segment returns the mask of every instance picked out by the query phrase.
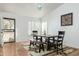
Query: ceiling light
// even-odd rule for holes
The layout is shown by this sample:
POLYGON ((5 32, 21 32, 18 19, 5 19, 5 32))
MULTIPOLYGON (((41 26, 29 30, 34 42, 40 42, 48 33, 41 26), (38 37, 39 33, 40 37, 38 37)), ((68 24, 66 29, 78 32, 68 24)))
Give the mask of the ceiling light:
POLYGON ((44 5, 40 3, 38 4, 37 5, 38 10, 42 10, 43 6, 44 5))

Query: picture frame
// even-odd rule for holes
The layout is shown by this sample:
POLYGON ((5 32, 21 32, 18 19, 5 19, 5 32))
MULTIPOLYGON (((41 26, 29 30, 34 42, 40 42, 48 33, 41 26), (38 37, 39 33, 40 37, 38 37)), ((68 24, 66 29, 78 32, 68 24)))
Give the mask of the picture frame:
POLYGON ((73 25, 73 13, 67 13, 69 14, 65 14, 61 16, 61 26, 68 26, 73 25))

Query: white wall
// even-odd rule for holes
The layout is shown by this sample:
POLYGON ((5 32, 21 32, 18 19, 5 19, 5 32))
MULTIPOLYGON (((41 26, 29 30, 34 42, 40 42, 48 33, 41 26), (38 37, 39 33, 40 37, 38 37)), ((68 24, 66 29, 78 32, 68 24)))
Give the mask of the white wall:
POLYGON ((70 4, 67 3, 62 5, 61 6, 49 14, 42 19, 44 19, 48 21, 48 26, 47 24, 48 28, 48 34, 56 35, 58 32, 58 30, 64 30, 65 32, 65 34, 64 43, 69 46, 79 48, 79 4, 75 3, 77 4, 72 3, 74 4, 70 3, 70 4), (71 26, 61 26, 61 15, 68 14, 66 13, 71 13, 72 11, 73 15, 73 25, 71 26))
MULTIPOLYGON (((29 38, 29 35, 28 35, 28 23, 30 20, 34 20, 38 18, 28 17, 27 16, 19 16, 11 13, 7 13, 7 12, 0 12, 0 20, 3 20, 2 17, 15 18, 16 21, 16 42, 19 42, 19 41, 25 41, 31 38, 29 38)), ((2 42, 2 40, 0 39, 0 42, 2 42)), ((0 22, 0 24, 3 22, 0 22)), ((2 26, 0 25, 0 26, 2 26)), ((0 27, 1 28, 1 27, 0 27)))
POLYGON ((16 17, 16 41, 25 41, 29 39, 28 31, 28 27, 29 25, 28 24, 29 20, 33 19, 34 18, 26 17, 16 17))

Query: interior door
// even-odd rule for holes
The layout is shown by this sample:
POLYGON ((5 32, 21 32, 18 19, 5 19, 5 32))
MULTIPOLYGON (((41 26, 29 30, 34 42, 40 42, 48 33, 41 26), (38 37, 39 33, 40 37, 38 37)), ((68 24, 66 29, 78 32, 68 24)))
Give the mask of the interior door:
POLYGON ((4 17, 3 20, 3 30, 2 28, 3 32, 3 39, 2 37, 3 42, 15 42, 15 19, 11 18, 8 18, 4 17))

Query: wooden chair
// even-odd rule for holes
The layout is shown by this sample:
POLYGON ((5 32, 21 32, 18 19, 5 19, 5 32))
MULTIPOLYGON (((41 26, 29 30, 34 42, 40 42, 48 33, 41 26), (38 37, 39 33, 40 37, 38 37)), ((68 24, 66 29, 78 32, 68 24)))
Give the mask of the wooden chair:
POLYGON ((53 46, 54 42, 53 36, 49 36, 51 37, 47 37, 47 50, 51 50, 51 49, 54 45, 53 46))
POLYGON ((36 46, 39 50, 39 54, 40 53, 42 49, 44 52, 44 43, 42 37, 43 36, 38 36, 38 40, 36 40, 36 46))
POLYGON ((36 44, 36 40, 38 40, 38 36, 37 35, 33 35, 33 40, 30 40, 30 44, 29 48, 30 50, 32 45, 35 46, 36 44))
POLYGON ((54 45, 53 43, 55 50, 56 48, 57 55, 60 50, 63 52, 63 42, 65 31, 58 31, 58 36, 54 36, 54 45))
POLYGON ((31 45, 35 46, 35 52, 38 48, 40 53, 42 49, 44 52, 44 44, 42 40, 42 36, 40 36, 34 35, 33 38, 35 40, 31 41, 30 42, 30 48, 31 50, 31 45))

